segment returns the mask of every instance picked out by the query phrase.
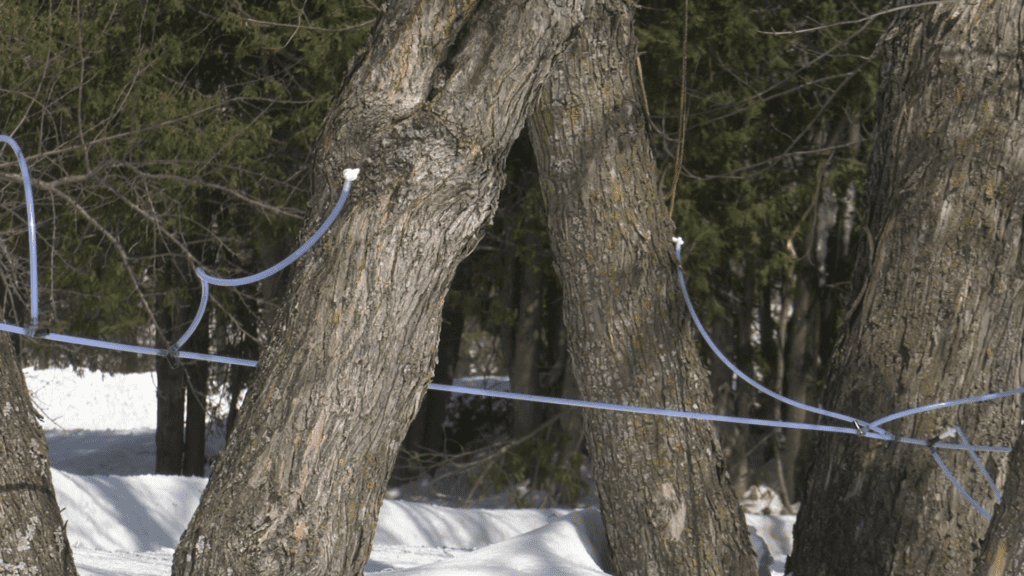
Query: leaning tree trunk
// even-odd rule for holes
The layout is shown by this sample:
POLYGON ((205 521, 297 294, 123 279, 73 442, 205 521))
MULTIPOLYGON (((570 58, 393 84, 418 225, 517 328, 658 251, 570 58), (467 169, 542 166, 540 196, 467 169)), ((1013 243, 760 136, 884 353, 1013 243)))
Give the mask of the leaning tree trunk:
POLYGON ((363 169, 340 221, 296 267, 285 303, 232 437, 218 461, 198 509, 175 552, 173 574, 361 574, 368 557, 386 482, 400 443, 429 382, 436 351, 443 299, 458 262, 474 248, 495 208, 504 177, 504 159, 534 104, 556 53, 560 52, 583 9, 571 1, 559 8, 546 0, 524 0, 493 3, 465 0, 398 0, 389 3, 373 28, 367 49, 357 56, 317 140, 310 229, 335 201, 345 167, 363 169))
MULTIPOLYGON (((874 248, 854 277, 861 299, 834 358, 823 401, 828 408, 870 420, 905 408, 1021 386, 1024 354, 1024 270, 1020 245, 1024 231, 1024 129, 1020 119, 1022 41, 1021 22, 1022 0, 962 0, 904 12, 884 40, 878 122, 868 177, 869 229, 874 248)), ((818 435, 806 495, 795 529, 795 550, 786 569, 802 576, 960 575, 969 573, 988 521, 968 504, 941 472, 926 447, 884 443, 845 435, 818 435)), ((889 431, 930 440, 952 425, 959 425, 976 444, 1011 445, 1021 417, 1019 397, 930 412, 888 424, 889 431)), ((959 481, 990 511, 995 498, 966 452, 941 451, 959 481)), ((986 455, 988 465, 1003 483, 1007 469, 1006 456, 986 455)))
POLYGON ((77 575, 74 562, 52 483, 47 441, 40 425, 9 337, 4 332, 0 336, 0 574, 16 576, 43 575, 77 575))
MULTIPOLYGON (((675 281, 671 222, 658 190, 656 168, 645 131, 643 110, 636 70, 636 43, 632 32, 633 6, 620 0, 598 0, 558 64, 528 125, 537 156, 556 266, 564 286, 564 314, 573 369, 584 399, 709 412, 712 408, 708 377, 687 324, 686 311, 675 281)), ((612 555, 613 571, 618 576, 668 574, 755 574, 755 565, 747 530, 735 496, 726 477, 714 429, 708 422, 604 412, 587 412, 586 429, 612 555)))

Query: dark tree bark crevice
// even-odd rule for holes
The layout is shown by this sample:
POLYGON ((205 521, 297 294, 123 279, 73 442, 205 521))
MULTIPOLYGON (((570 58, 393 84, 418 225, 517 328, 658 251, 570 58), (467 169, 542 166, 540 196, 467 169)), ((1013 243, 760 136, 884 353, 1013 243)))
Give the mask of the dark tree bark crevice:
MULTIPOLYGON (((540 339, 543 315, 543 274, 540 268, 540 259, 536 254, 539 249, 539 240, 534 232, 526 238, 524 248, 526 253, 534 256, 522 262, 520 266, 518 300, 513 352, 509 365, 510 387, 512 392, 535 395, 540 393, 540 377, 539 368, 541 348, 540 339)), ((512 433, 514 438, 521 438, 534 431, 537 426, 541 424, 540 405, 530 402, 514 402, 513 407, 513 420, 512 433)))
POLYGON ((1024 516, 1024 424, 1022 424, 1020 436, 1015 444, 1011 458, 1002 502, 996 506, 990 525, 975 565, 974 576, 1024 576, 1024 524, 1021 520, 1024 516))

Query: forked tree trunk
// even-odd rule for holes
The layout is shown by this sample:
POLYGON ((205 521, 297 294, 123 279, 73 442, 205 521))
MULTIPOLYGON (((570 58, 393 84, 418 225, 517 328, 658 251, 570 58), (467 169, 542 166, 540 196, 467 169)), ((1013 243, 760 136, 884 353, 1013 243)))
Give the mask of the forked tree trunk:
MULTIPOLYGON (((620 0, 599 0, 561 58, 528 125, 538 161, 556 265, 564 287, 564 314, 573 369, 584 399, 711 412, 712 406, 707 372, 701 363, 675 279, 671 223, 657 187, 657 171, 647 138, 637 75, 632 5, 620 0)), ((619 576, 692 574, 753 575, 756 569, 747 530, 735 496, 725 476, 714 428, 707 422, 589 411, 586 415, 586 429, 612 555, 612 572, 619 576)))
POLYGON ((52 483, 47 440, 41 428, 8 334, 0 332, 0 574, 15 576, 37 575, 72 576, 77 574, 52 483))
POLYGON ((315 248, 295 265, 289 293, 228 446, 219 458, 198 509, 176 550, 173 571, 175 575, 363 574, 387 480, 399 446, 430 379, 436 351, 443 299, 458 262, 476 246, 484 224, 493 214, 504 177, 504 160, 549 73, 550 65, 581 16, 581 3, 522 0, 494 3, 465 0, 396 0, 389 2, 372 30, 367 49, 357 56, 316 142, 314 189, 306 235, 336 200, 345 167, 363 169, 341 219, 315 248))
MULTIPOLYGON (((855 291, 863 296, 834 358, 824 397, 825 407, 869 420, 906 408, 1023 386, 1024 270, 1020 243, 1024 234, 1024 132, 1020 116, 1022 72, 1021 0, 960 0, 904 11, 882 43, 883 54, 876 135, 868 176, 869 228, 874 248, 855 275, 855 291)), ((961 575, 969 573, 988 523, 942 474, 926 447, 884 443, 851 436, 818 434, 807 489, 795 529, 795 549, 786 568, 801 576, 961 575)), ((924 413, 886 426, 895 434, 932 439, 952 425, 960 425, 975 444, 1010 445, 1016 438, 1021 416, 1020 397, 924 413)), ((990 511, 995 497, 967 453, 942 450, 943 457, 965 488, 990 511)), ((984 455, 1000 483, 1006 479, 1006 456, 984 455)))

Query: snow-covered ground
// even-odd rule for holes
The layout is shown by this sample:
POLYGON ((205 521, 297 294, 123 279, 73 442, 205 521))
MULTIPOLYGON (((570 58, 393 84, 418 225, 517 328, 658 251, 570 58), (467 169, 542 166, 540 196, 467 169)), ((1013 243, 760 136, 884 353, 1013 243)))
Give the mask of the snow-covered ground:
MULTIPOLYGON (((80 576, 169 576, 174 547, 198 503, 207 479, 151 475, 155 465, 155 383, 152 374, 110 376, 98 373, 26 369, 26 378, 37 407, 44 415, 53 468, 54 484, 80 576)), ((384 573, 407 576, 502 576, 548 574, 587 576, 607 574, 607 543, 598 509, 465 509, 391 498, 384 502, 366 574, 384 573)), ((790 548, 794 516, 777 514, 747 514, 748 525, 756 531, 755 548, 761 547, 759 576, 780 575, 790 548)), ((779 509, 771 503, 771 494, 763 494, 761 502, 746 501, 748 510, 779 509)))

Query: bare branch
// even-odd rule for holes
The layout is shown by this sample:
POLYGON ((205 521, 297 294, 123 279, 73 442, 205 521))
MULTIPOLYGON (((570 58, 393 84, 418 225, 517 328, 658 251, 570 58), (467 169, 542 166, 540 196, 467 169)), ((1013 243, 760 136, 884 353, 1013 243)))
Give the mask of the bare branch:
POLYGON ((903 10, 932 5, 942 4, 942 0, 936 0, 909 5, 896 7, 880 11, 865 17, 859 19, 840 22, 800 30, 776 32, 777 31, 757 31, 761 34, 770 35, 793 35, 806 33, 834 27, 872 21, 884 15, 903 10))

